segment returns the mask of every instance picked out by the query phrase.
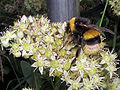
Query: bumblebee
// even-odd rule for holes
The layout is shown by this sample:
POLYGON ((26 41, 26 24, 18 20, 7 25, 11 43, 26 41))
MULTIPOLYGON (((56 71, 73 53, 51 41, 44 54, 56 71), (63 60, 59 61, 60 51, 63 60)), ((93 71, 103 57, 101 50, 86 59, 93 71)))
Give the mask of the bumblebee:
MULTIPOLYGON (((78 44, 76 45, 81 45, 83 49, 84 53, 90 55, 97 54, 100 49, 101 46, 100 46, 102 42, 102 35, 105 36, 103 32, 101 31, 105 31, 108 32, 112 34, 115 34, 112 31, 106 28, 97 26, 93 24, 91 24, 91 21, 87 18, 80 17, 80 18, 75 17, 73 18, 68 22, 66 27, 65 32, 66 33, 68 34, 68 38, 67 39, 63 45, 63 47, 68 43, 71 41, 75 42, 76 43, 78 44)), ((80 49, 77 51, 77 55, 76 57, 78 56, 78 52, 80 49)), ((64 37, 63 40, 64 42, 64 37)))

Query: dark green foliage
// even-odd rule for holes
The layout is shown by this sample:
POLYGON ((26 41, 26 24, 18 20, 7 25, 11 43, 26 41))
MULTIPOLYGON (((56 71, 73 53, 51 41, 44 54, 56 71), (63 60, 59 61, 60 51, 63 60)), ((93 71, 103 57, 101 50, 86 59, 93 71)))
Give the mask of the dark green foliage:
POLYGON ((29 87, 35 88, 35 84, 34 77, 33 69, 32 69, 30 64, 24 61, 21 61, 21 66, 24 77, 25 79, 26 77, 26 80, 29 85, 29 87))
POLYGON ((15 21, 21 17, 23 15, 28 15, 26 16, 33 15, 42 14, 46 14, 46 5, 45 0, 40 0, 39 3, 37 1, 32 3, 32 6, 31 3, 28 2, 27 5, 25 5, 25 1, 27 2, 27 1, 31 1, 30 0, 1 0, 0 3, 0 31, 4 31, 5 29, 5 27, 9 27, 9 25, 12 25, 13 26, 14 21, 15 21), (36 3, 38 3, 38 6, 40 2, 42 3, 41 6, 38 7, 37 5, 36 7, 36 3), (27 6, 30 6, 30 9, 27 9, 27 6))

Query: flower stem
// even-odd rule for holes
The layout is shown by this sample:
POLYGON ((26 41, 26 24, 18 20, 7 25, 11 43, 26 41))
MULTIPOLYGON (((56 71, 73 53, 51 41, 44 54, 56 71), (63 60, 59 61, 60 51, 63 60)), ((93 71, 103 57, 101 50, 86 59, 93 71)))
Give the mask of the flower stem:
POLYGON ((106 0, 105 8, 104 9, 101 19, 99 26, 103 25, 102 24, 105 13, 108 3, 109 0, 106 0))

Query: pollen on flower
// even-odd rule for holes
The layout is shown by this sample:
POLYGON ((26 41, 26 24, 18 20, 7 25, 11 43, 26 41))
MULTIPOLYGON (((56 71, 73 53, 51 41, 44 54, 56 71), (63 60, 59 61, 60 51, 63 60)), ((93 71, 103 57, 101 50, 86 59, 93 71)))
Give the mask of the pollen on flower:
POLYGON ((22 31, 18 31, 20 32, 17 32, 17 36, 20 38, 23 38, 24 35, 22 31))
POLYGON ((59 63, 58 62, 57 60, 52 60, 50 64, 52 68, 58 68, 59 63))
POLYGON ((34 17, 30 16, 29 15, 28 20, 30 23, 33 23, 33 18, 34 17))
POLYGON ((88 57, 84 54, 86 53, 81 53, 77 59, 78 60, 82 61, 80 62, 85 62, 87 58, 88 57))
POLYGON ((54 40, 52 36, 47 36, 49 35, 45 36, 43 40, 48 43, 50 43, 54 42, 54 40))
POLYGON ((45 55, 47 58, 50 58, 52 54, 52 51, 48 50, 46 50, 45 55))
POLYGON ((22 22, 19 28, 21 28, 19 29, 24 31, 27 30, 27 25, 23 23, 22 22))
POLYGON ((55 42, 56 45, 58 46, 62 44, 62 40, 61 39, 57 39, 55 42))
POLYGON ((70 67, 71 63, 67 62, 63 63, 63 66, 64 70, 68 70, 70 67))
POLYGON ((58 77, 63 73, 57 70, 55 70, 55 72, 53 74, 58 77))
POLYGON ((42 60, 38 60, 37 63, 38 68, 39 67, 43 67, 44 65, 44 61, 42 60))
POLYGON ((11 32, 7 31, 6 34, 6 38, 11 38, 12 34, 11 32))
POLYGON ((117 70, 118 69, 114 66, 112 65, 108 65, 110 66, 106 67, 106 71, 107 70, 111 72, 113 72, 117 70))
POLYGON ((30 48, 30 44, 26 43, 24 43, 22 47, 23 47, 24 50, 29 50, 30 48))
POLYGON ((1 38, 1 42, 4 47, 9 47, 10 44, 8 39, 4 40, 5 39, 2 40, 1 38))
POLYGON ((87 81, 86 82, 84 85, 84 90, 90 90, 94 88, 91 82, 87 81))
POLYGON ((115 53, 116 54, 111 54, 110 56, 111 60, 115 60, 117 58, 117 54, 115 53))
POLYGON ((19 51, 13 51, 14 56, 16 57, 20 57, 21 56, 21 52, 19 51))
POLYGON ((74 89, 78 89, 80 85, 80 83, 76 81, 73 81, 72 86, 74 89))
POLYGON ((76 64, 78 69, 80 70, 84 70, 85 66, 85 63, 81 62, 79 62, 76 64))
POLYGON ((107 55, 103 57, 103 59, 105 62, 106 63, 110 62, 111 58, 110 60, 110 55, 107 55))
POLYGON ((89 75, 91 75, 91 76, 96 74, 97 73, 97 69, 94 67, 92 67, 92 69, 91 67, 89 71, 88 69, 89 75))
POLYGON ((66 51, 63 49, 62 49, 58 52, 59 54, 59 56, 63 56, 66 55, 66 51))
POLYGON ((28 18, 24 15, 23 15, 21 19, 21 22, 26 23, 28 18))
POLYGON ((12 43, 12 49, 15 50, 19 48, 19 45, 15 43, 12 43))

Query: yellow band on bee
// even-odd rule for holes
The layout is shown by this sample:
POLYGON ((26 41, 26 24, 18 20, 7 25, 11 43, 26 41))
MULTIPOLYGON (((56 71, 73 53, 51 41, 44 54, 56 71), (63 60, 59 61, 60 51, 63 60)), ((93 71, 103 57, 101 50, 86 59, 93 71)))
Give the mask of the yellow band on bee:
POLYGON ((69 21, 71 32, 74 32, 75 30, 75 21, 76 17, 73 18, 69 21))
POLYGON ((83 36, 85 40, 93 38, 97 36, 100 36, 100 32, 96 31, 98 30, 91 29, 87 31, 83 34, 83 36))

